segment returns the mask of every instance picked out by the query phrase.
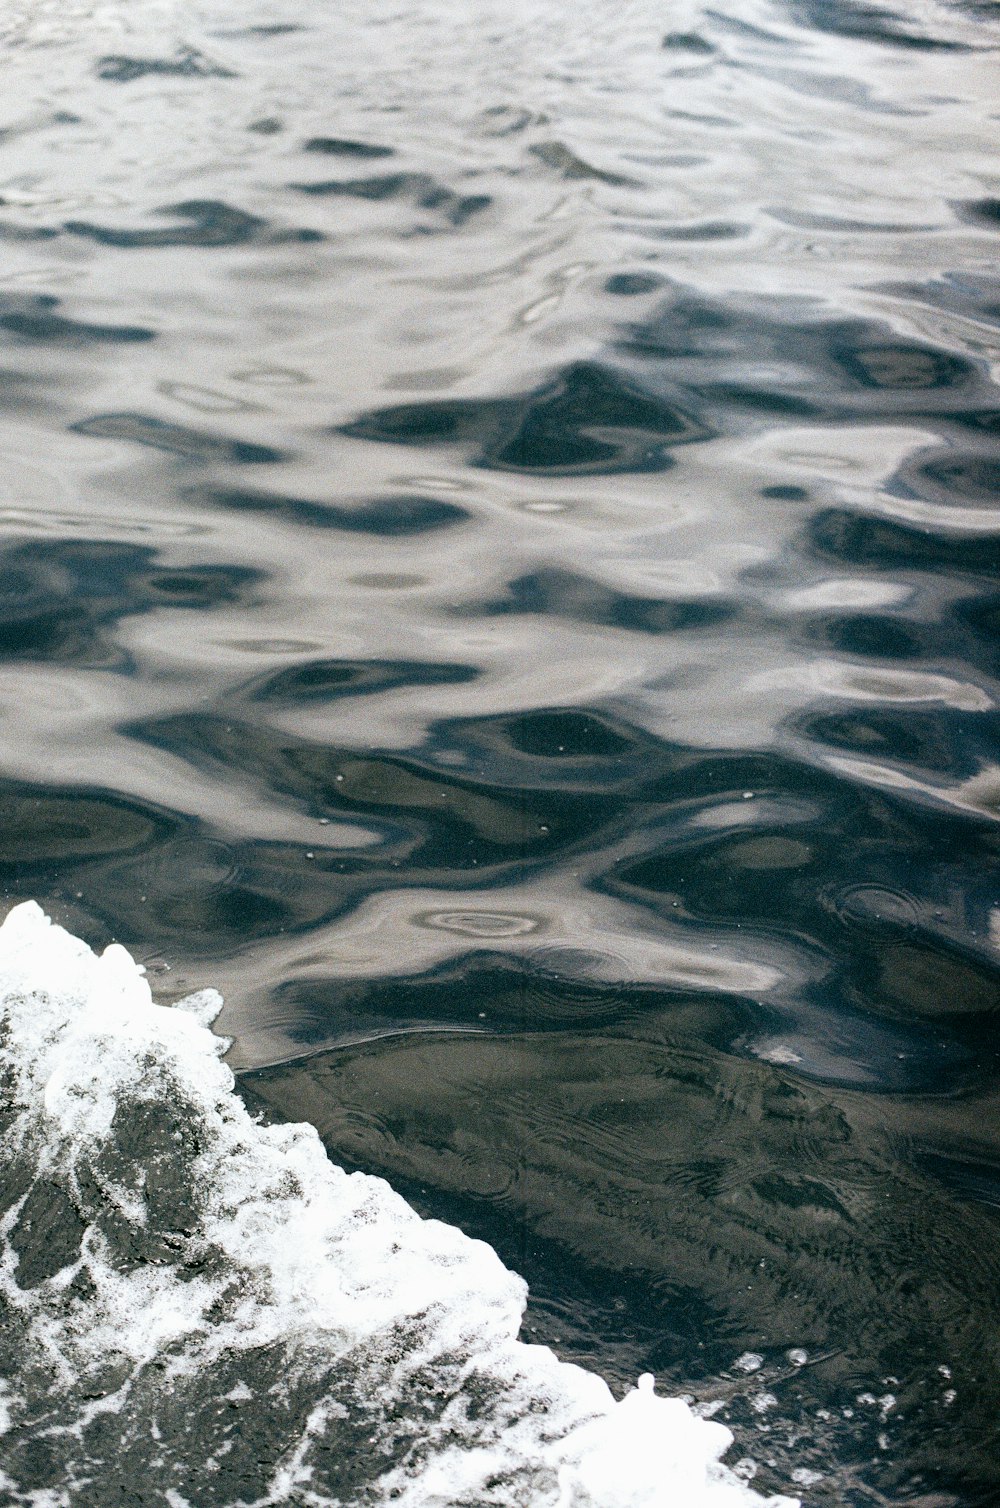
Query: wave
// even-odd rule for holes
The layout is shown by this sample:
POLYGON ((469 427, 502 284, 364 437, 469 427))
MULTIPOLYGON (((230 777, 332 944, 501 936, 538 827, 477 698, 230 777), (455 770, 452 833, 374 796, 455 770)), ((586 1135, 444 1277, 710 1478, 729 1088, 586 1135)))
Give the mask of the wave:
MULTIPOLYGON (((209 1029, 223 1002, 215 991, 203 991, 168 1009, 154 1004, 141 968, 119 944, 98 956, 28 901, 10 912, 0 934, 0 1501, 35 1508, 83 1508, 156 1502, 170 1508, 359 1505, 530 1505, 534 1508, 736 1508, 765 1503, 721 1461, 733 1439, 727 1429, 656 1393, 649 1375, 617 1403, 602 1379, 516 1338, 527 1290, 488 1246, 439 1221, 421 1219, 384 1181, 331 1165, 311 1125, 260 1125, 235 1094, 233 1074, 220 1059, 228 1044, 209 1029)), ((791 1508, 794 1499, 771 1497, 770 1508, 791 1508)))

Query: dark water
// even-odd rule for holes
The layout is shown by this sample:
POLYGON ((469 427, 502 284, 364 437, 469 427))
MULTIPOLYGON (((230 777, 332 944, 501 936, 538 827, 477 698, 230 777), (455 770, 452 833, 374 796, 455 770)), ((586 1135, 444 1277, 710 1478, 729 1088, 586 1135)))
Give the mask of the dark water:
POLYGON ((7 72, 1 131, 3 572, 0 578, 0 862, 7 901, 31 896, 92 944, 120 939, 145 962, 160 1000, 217 984, 249 1103, 317 1126, 335 1162, 386 1176, 415 1206, 487 1239, 532 1285, 526 1332, 624 1387, 642 1372, 719 1409, 763 1490, 795 1485, 812 1504, 986 1505, 1000 1502, 1000 1097, 997 1087, 1000 545, 997 13, 991 5, 745 0, 731 6, 366 4, 349 17, 311 0, 143 4, 22 0, 0 19, 7 72))

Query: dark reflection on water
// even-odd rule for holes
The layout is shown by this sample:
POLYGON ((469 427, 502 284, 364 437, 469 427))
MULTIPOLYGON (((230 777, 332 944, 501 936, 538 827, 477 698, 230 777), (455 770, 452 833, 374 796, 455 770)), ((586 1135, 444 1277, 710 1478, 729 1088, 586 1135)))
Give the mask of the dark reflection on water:
POLYGON ((180 48, 174 57, 158 58, 111 55, 100 58, 96 68, 98 77, 104 81, 126 84, 151 76, 170 76, 184 78, 231 78, 236 76, 232 71, 210 60, 195 48, 180 48))
POLYGON ((141 326, 125 325, 103 325, 73 320, 55 312, 61 300, 51 295, 20 296, 14 295, 0 299, 0 328, 28 342, 49 343, 64 345, 85 345, 91 342, 140 342, 154 339, 156 332, 141 326))
POLYGON ((798 0, 791 8, 792 14, 801 24, 848 37, 910 49, 925 51, 966 51, 963 43, 912 30, 906 26, 905 18, 891 10, 851 0, 842 0, 834 6, 820 0, 798 0))
POLYGON ((593 363, 579 363, 565 370, 537 392, 518 399, 489 399, 415 404, 373 412, 344 427, 342 432, 353 437, 412 445, 436 443, 472 443, 480 447, 479 464, 506 469, 563 473, 661 469, 673 463, 663 448, 709 435, 687 414, 644 393, 619 372, 593 363))
POLYGON ((152 548, 109 541, 69 541, 42 540, 7 545, 0 554, 0 650, 5 661, 46 661, 64 665, 134 669, 134 664, 113 634, 123 618, 168 607, 209 612, 223 605, 249 605, 256 599, 264 573, 247 567, 201 564, 176 569, 163 565, 152 548))
MULTIPOLYGON (((252 513, 266 514, 311 527, 328 528, 386 537, 417 534, 459 523, 470 517, 466 510, 446 500, 405 494, 362 500, 347 505, 314 501, 248 489, 198 488, 189 490, 187 496, 208 506, 252 513)), ((244 454, 239 459, 258 459, 244 454)))
POLYGON ((386 158, 395 154, 392 148, 371 143, 332 137, 313 137, 304 144, 303 150, 320 154, 366 160, 386 158))
POLYGON ((474 679, 478 673, 474 666, 440 664, 408 661, 333 661, 316 661, 278 672, 257 685, 250 694, 254 700, 292 705, 313 700, 322 702, 332 698, 374 695, 408 685, 431 686, 443 684, 460 684, 474 679))
POLYGON ((866 517, 851 511, 832 508, 815 512, 809 526, 811 548, 821 558, 825 556, 848 564, 885 569, 941 569, 967 576, 994 580, 1000 560, 1000 539, 994 534, 959 530, 935 533, 918 524, 909 524, 876 516, 866 517))
POLYGON ((221 201, 193 199, 159 208, 155 212, 158 216, 181 221, 181 225, 169 228, 125 230, 78 220, 67 221, 63 228, 72 234, 89 238, 103 245, 129 249, 179 247, 231 247, 250 243, 279 244, 283 241, 314 242, 324 239, 320 232, 311 230, 275 231, 264 218, 240 210, 221 201))
POLYGON ((219 983, 246 1097, 269 1114, 312 1119, 337 1161, 385 1175, 416 1204, 493 1243, 533 1286, 526 1332, 624 1385, 645 1369, 728 1418, 761 1486, 802 1489, 810 1503, 972 1508, 1000 1495, 1000 1274, 998 590, 1000 527, 992 85, 985 68, 1000 39, 989 9, 768 0, 680 16, 549 5, 462 29, 403 6, 343 17, 307 1, 242 10, 203 0, 185 33, 112 4, 91 29, 49 4, 0 23, 16 46, 0 233, 12 262, 0 305, 4 410, 0 561, 0 868, 7 900, 34 895, 94 944, 118 937, 143 958, 163 999, 219 983))
MULTIPOLYGON (((869 322, 821 319, 815 303, 765 299, 748 306, 701 298, 680 286, 643 321, 630 326, 615 348, 636 363, 631 372, 594 363, 574 363, 524 398, 424 402, 373 411, 342 428, 346 435, 403 444, 470 444, 479 465, 544 472, 663 469, 672 463, 670 447, 782 418, 826 424, 933 419, 942 434, 952 430, 995 433, 1000 417, 1000 393, 983 363, 915 341, 900 340, 888 327, 869 322)), ((614 281, 609 292, 635 294, 647 288, 641 274, 614 281)), ((972 456, 970 465, 988 469, 993 460, 972 456)))
POLYGON ((701 600, 665 602, 659 597, 638 597, 612 591, 598 582, 568 571, 542 569, 509 582, 504 597, 474 604, 464 610, 471 616, 496 616, 524 613, 565 617, 582 622, 649 633, 669 632, 714 624, 732 616, 734 609, 727 603, 701 600))
MULTIPOLYGON (((487 208, 491 202, 489 196, 479 194, 459 195, 425 173, 391 173, 359 179, 337 179, 292 185, 299 191, 314 196, 343 196, 374 202, 397 200, 411 202, 419 209, 439 212, 448 223, 460 228, 474 215, 487 208)), ((314 144, 309 142, 305 150, 315 150, 314 144)), ((376 149, 366 155, 381 155, 376 149)))

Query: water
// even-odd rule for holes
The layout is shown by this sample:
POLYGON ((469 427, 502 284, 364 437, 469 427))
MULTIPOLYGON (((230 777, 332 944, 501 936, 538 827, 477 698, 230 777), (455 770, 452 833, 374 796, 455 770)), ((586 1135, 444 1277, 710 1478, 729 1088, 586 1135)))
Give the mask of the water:
POLYGON ((385 1176, 416 1208, 486 1240, 532 1288, 522 1332, 626 1391, 643 1372, 730 1425, 741 1476, 812 1503, 970 1508, 1000 1500, 997 1097, 998 513, 996 11, 986 5, 740 0, 734 5, 395 5, 379 0, 344 16, 309 0, 19 3, 0 17, 6 63, 0 191, 4 570, 0 580, 0 863, 7 902, 31 897, 90 944, 126 943, 164 1002, 216 985, 242 1094, 256 1112, 316 1125, 335 1164, 385 1176))
POLYGON ((4 1260, 0 1272, 4 1384, 0 1392, 3 1502, 101 1508, 107 1503, 335 1505, 587 1504, 591 1508, 652 1508, 669 1494, 696 1508, 795 1508, 797 1499, 759 1496, 718 1462, 734 1438, 726 1428, 656 1394, 649 1374, 617 1404, 603 1380, 517 1339, 525 1288, 489 1247, 438 1221, 423 1220, 381 1180, 331 1165, 311 1125, 257 1125, 233 1093, 233 1074, 216 1060, 225 1043, 206 1029, 222 1003, 216 992, 202 991, 171 1008, 157 1006, 128 952, 114 944, 99 958, 29 902, 10 913, 0 934, 4 1040, 0 1060, 4 1097, 4 1260))

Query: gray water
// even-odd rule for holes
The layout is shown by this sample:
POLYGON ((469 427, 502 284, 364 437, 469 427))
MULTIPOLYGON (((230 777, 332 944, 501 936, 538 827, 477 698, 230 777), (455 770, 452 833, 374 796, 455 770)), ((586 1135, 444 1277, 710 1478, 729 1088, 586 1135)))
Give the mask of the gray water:
POLYGON ((314 1122, 336 1163, 385 1175, 417 1207, 487 1239, 533 1287, 524 1331, 624 1388, 643 1371, 719 1410, 761 1488, 801 1487, 810 1503, 999 1503, 997 911, 998 355, 997 11, 995 5, 746 0, 733 4, 364 4, 6 0, 0 150, 3 570, 0 583, 0 862, 7 901, 31 896, 94 945, 118 938, 142 958, 160 1000, 218 985, 246 1100, 262 1112, 314 1122))

